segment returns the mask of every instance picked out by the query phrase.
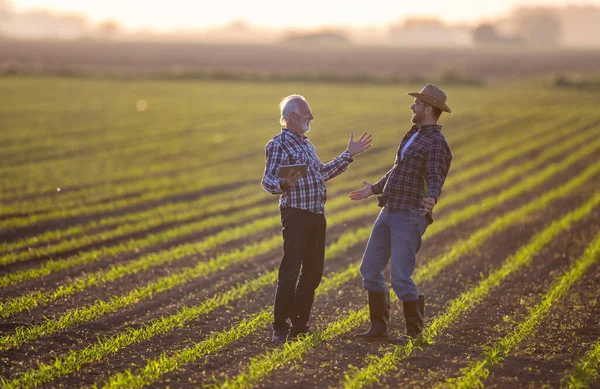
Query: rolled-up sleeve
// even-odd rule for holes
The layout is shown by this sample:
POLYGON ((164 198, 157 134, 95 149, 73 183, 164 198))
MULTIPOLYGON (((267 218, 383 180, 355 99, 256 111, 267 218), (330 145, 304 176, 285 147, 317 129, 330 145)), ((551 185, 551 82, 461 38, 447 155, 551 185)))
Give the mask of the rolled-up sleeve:
POLYGON ((447 142, 443 139, 436 139, 432 144, 429 151, 426 164, 428 196, 433 198, 437 201, 441 195, 442 189, 450 167, 452 158, 452 154, 447 142))
POLYGON ((266 160, 264 174, 261 183, 264 190, 272 194, 280 194, 283 192, 281 188, 280 181, 278 175, 280 166, 283 165, 286 158, 286 154, 281 146, 278 142, 272 140, 267 144, 265 148, 266 160))

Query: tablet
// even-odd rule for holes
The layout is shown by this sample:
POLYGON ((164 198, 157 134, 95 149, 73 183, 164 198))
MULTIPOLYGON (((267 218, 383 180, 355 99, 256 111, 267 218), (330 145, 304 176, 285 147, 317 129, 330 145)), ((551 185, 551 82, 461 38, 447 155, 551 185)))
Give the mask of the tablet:
POLYGON ((302 177, 306 177, 307 169, 307 165, 305 164, 295 164, 293 165, 284 165, 280 166, 279 175, 280 178, 284 178, 288 175, 290 171, 295 170, 293 171, 301 172, 302 176, 302 177))

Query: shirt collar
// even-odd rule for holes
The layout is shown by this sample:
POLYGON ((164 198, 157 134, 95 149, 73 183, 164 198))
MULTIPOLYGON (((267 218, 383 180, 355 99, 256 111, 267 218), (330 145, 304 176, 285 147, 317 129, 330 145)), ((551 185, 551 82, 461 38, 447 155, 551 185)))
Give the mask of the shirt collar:
POLYGON ((438 124, 434 124, 436 125, 425 125, 421 126, 413 125, 411 129, 412 130, 418 130, 422 132, 430 131, 434 131, 436 130, 440 131, 442 130, 442 126, 438 124))
POLYGON ((303 140, 308 138, 306 134, 298 135, 286 128, 282 128, 282 134, 292 137, 293 137, 299 140, 303 140))

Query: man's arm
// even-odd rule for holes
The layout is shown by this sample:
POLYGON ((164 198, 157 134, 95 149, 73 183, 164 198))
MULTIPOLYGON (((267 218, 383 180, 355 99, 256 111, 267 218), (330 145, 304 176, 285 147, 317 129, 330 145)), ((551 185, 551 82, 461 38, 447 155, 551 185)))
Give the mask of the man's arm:
POLYGON ((363 152, 371 147, 372 138, 369 134, 363 133, 357 141, 354 141, 353 134, 351 132, 347 149, 339 156, 332 161, 326 164, 321 164, 321 171, 324 181, 327 181, 335 177, 345 171, 350 163, 354 160, 353 157, 363 152))
POLYGON ((327 181, 331 179, 344 172, 352 161, 354 160, 351 154, 347 150, 343 153, 326 164, 321 164, 321 174, 324 180, 327 181))
POLYGON ((379 181, 371 186, 371 189, 372 193, 377 195, 382 193, 385 185, 389 176, 394 168, 393 166, 379 181))
POLYGON ((443 139, 437 139, 430 147, 426 164, 426 176, 428 192, 427 197, 432 198, 437 203, 442 191, 445 180, 450 167, 452 156, 449 146, 443 139))
POLYGON ((263 189, 272 194, 281 194, 283 191, 280 178, 278 176, 278 170, 281 165, 283 165, 286 158, 285 152, 279 143, 272 140, 267 145, 265 148, 266 157, 266 161, 264 173, 261 183, 263 189))

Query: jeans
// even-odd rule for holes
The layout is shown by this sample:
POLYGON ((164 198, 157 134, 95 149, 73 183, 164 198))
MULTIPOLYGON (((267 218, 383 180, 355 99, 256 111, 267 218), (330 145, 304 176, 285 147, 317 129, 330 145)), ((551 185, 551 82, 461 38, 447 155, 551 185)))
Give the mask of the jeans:
POLYGON ((412 277, 416 262, 416 255, 421 245, 421 237, 425 232, 428 225, 427 221, 417 209, 405 211, 392 212, 384 207, 381 211, 373 227, 360 267, 364 288, 370 292, 389 293, 385 282, 384 271, 391 256, 391 283, 394 291, 399 299, 405 301, 413 301, 418 300, 418 289, 412 277))
POLYGON ((274 304, 274 319, 273 328, 288 328, 288 318, 294 327, 306 328, 310 315, 316 289, 320 283, 323 273, 325 249, 326 221, 324 215, 293 208, 283 208, 281 213, 283 240, 283 256, 280 264, 274 304))

